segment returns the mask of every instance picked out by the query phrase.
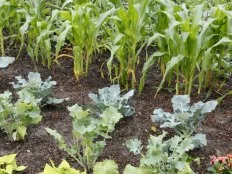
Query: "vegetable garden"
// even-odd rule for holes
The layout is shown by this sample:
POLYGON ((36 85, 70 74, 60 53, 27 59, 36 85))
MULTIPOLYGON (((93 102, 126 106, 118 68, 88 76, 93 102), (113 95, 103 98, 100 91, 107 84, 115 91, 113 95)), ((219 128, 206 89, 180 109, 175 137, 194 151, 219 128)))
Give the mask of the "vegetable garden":
POLYGON ((170 0, 50 0, 0 0, 0 116, 0 174, 24 173, 31 174, 130 174, 178 174, 211 173, 232 174, 232 54, 232 2, 228 0, 198 0, 192 1, 170 0))

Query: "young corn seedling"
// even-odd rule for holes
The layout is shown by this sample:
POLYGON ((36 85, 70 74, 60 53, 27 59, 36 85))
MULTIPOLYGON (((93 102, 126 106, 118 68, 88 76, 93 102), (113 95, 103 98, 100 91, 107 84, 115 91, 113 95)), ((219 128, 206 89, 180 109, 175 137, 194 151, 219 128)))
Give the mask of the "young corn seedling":
POLYGON ((221 69, 224 57, 231 49, 230 31, 231 25, 230 21, 231 17, 230 13, 223 14, 219 9, 213 9, 210 16, 206 15, 209 12, 205 12, 202 5, 198 5, 193 8, 188 9, 185 5, 178 5, 171 1, 159 0, 160 6, 160 10, 157 12, 158 20, 156 27, 157 32, 148 40, 148 46, 151 46, 152 43, 156 43, 159 51, 150 56, 144 65, 142 77, 140 81, 140 92, 143 88, 145 79, 149 68, 159 59, 163 78, 158 88, 157 92, 163 87, 164 83, 171 85, 175 75, 176 89, 176 94, 180 94, 183 85, 184 93, 190 95, 192 91, 192 87, 198 78, 198 93, 200 93, 203 85, 205 89, 210 86, 214 86, 214 82, 213 78, 218 78, 217 73, 214 71, 215 67, 221 69), (221 23, 220 20, 222 20, 226 23, 221 23))
POLYGON ((113 8, 103 13, 100 12, 98 7, 92 3, 79 3, 75 2, 71 7, 66 10, 62 10, 60 13, 60 19, 64 22, 66 26, 64 30, 60 33, 57 39, 56 52, 56 62, 61 57, 69 57, 73 58, 74 62, 74 68, 73 70, 77 80, 78 78, 88 74, 89 64, 91 63, 93 54, 98 48, 98 38, 100 34, 100 29, 104 21, 117 10, 113 8), (69 40, 73 46, 72 50, 73 56, 68 55, 64 54, 59 55, 60 49, 64 43, 66 38, 69 40))
POLYGON ((208 1, 201 0, 197 0, 193 1, 189 0, 177 0, 175 1, 179 4, 184 3, 188 6, 192 6, 193 7, 197 5, 203 4, 205 8, 206 7, 208 9, 212 7, 218 6, 219 5, 223 5, 227 7, 225 8, 231 9, 232 5, 231 1, 229 0, 206 0, 208 1))
POLYGON ((232 20, 232 13, 223 6, 212 7, 209 14, 213 21, 211 24, 212 27, 210 31, 212 37, 211 41, 212 43, 211 47, 206 50, 204 57, 200 66, 201 71, 199 72, 198 81, 199 82, 198 93, 200 93, 202 89, 209 89, 212 91, 213 89, 217 90, 217 85, 219 89, 223 87, 220 85, 218 85, 222 80, 226 81, 231 76, 232 70, 232 61, 231 57, 232 45, 232 36, 231 38, 232 31, 231 29, 232 25, 230 21, 232 20))
POLYGON ((25 40, 26 35, 27 37, 27 51, 29 55, 35 63, 38 63, 40 59, 38 58, 41 58, 43 66, 47 65, 48 68, 52 67, 51 66, 53 56, 54 56, 52 52, 53 48, 52 45, 56 43, 56 39, 55 34, 60 32, 58 31, 62 29, 62 26, 59 28, 55 26, 59 24, 58 17, 59 11, 56 9, 52 10, 51 13, 49 11, 51 10, 47 5, 45 0, 37 0, 33 1, 27 0, 23 2, 23 6, 20 12, 21 14, 25 16, 25 21, 23 25, 19 29, 21 37, 21 41, 22 43, 20 49, 20 53, 23 48, 25 40))
POLYGON ((18 32, 18 29, 20 24, 21 16, 17 13, 18 3, 16 0, 1 0, 0 5, 0 14, 1 18, 0 23, 0 52, 2 57, 5 57, 5 41, 8 40, 8 43, 12 45, 11 41, 18 37, 16 33, 18 32), (9 40, 10 39, 12 40, 9 40))
POLYGON ((113 27, 112 31, 108 30, 111 41, 105 45, 111 52, 111 56, 107 62, 107 66, 109 73, 111 81, 117 81, 117 83, 121 83, 123 85, 127 88, 129 87, 129 81, 131 81, 131 87, 135 89, 136 77, 136 68, 138 61, 138 57, 144 45, 143 44, 146 40, 145 36, 146 20, 146 13, 148 9, 149 5, 149 0, 140 1, 138 2, 134 0, 128 0, 128 7, 121 6, 116 13, 112 27, 113 27), (118 65, 113 62, 115 56, 119 64, 118 65), (111 74, 113 69, 115 73, 115 77, 111 74))

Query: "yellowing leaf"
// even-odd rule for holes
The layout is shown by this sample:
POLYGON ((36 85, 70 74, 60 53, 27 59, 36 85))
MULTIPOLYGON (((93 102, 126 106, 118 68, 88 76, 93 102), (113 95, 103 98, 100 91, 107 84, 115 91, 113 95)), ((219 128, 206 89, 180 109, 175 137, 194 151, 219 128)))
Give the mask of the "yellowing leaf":
POLYGON ((70 168, 70 167, 69 163, 65 160, 63 160, 61 164, 60 163, 59 168, 70 168))
POLYGON ((151 130, 154 132, 158 131, 157 130, 155 126, 151 126, 151 130))

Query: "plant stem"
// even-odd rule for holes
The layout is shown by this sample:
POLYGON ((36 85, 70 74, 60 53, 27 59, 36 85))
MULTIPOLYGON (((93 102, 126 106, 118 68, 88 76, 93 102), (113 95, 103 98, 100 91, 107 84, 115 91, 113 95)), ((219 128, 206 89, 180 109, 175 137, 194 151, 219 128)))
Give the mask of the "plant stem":
POLYGON ((89 75, 88 74, 89 65, 90 61, 90 55, 87 50, 86 57, 86 63, 85 76, 89 75))
POLYGON ((191 72, 188 86, 188 95, 190 95, 192 90, 193 76, 195 75, 192 73, 191 72))
POLYGON ((79 163, 84 169, 85 170, 87 170, 85 165, 74 155, 71 153, 67 151, 66 151, 69 155, 79 163))
POLYGON ((179 77, 179 67, 177 67, 177 73, 176 71, 177 75, 176 88, 176 95, 179 95, 179 82, 180 84, 179 77))
POLYGON ((4 43, 4 38, 2 28, 0 28, 0 42, 1 52, 2 56, 5 56, 4 43))

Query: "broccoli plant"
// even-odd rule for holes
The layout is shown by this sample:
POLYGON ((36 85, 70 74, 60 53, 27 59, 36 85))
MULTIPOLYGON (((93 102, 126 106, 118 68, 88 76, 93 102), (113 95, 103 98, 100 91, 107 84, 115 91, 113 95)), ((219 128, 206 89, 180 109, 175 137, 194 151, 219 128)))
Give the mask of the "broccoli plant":
POLYGON ((6 68, 7 67, 15 61, 15 58, 13 57, 0 57, 0 68, 6 68))
POLYGON ((112 106, 118 109, 120 113, 121 113, 125 116, 131 116, 135 111, 134 107, 130 106, 129 102, 131 98, 134 94, 134 90, 130 90, 129 92, 122 96, 119 94, 121 93, 119 85, 111 85, 113 86, 103 88, 98 90, 98 93, 100 94, 96 94, 90 93, 89 96, 96 104, 97 107, 103 109, 103 110, 110 106, 112 106))
MULTIPOLYGON (((205 114, 209 113, 215 109, 217 105, 217 101, 213 100, 214 101, 209 101, 205 103, 201 102, 195 103, 191 106, 189 105, 190 103, 190 97, 187 95, 177 95, 172 98, 172 100, 173 114, 166 112, 163 111, 163 109, 155 109, 152 116, 152 121, 161 123, 160 127, 163 128, 172 128, 178 135, 191 136, 194 132, 195 134, 196 129, 205 117, 205 114)), ((194 141, 200 145, 200 146, 205 145, 206 145, 206 141, 205 136, 204 134, 197 134, 194 136, 196 141, 194 141)))
POLYGON ((111 106, 107 108, 101 113, 91 113, 88 109, 86 110, 82 107, 76 104, 71 107, 68 107, 68 109, 72 118, 73 128, 73 142, 71 146, 68 145, 60 134, 54 130, 46 128, 47 132, 53 136, 57 140, 59 144, 59 148, 65 151, 83 167, 85 171, 90 172, 92 171, 98 157, 104 148, 106 143, 105 142, 106 139, 110 138, 109 134, 113 131, 116 124, 119 120, 123 117, 121 113, 119 113, 117 109, 111 106))
POLYGON ((7 155, 0 157, 0 174, 12 174, 14 172, 19 172, 24 170, 25 168, 26 170, 26 166, 17 166, 16 160, 15 157, 16 159, 16 154, 9 154, 11 155, 7 155))
POLYGON ((15 77, 17 81, 16 83, 14 82, 9 83, 13 85, 13 88, 20 90, 20 92, 27 93, 27 94, 35 96, 36 100, 40 106, 43 106, 49 104, 58 104, 68 100, 68 98, 60 99, 55 98, 51 97, 53 87, 56 85, 56 82, 51 80, 51 77, 50 77, 44 81, 41 79, 41 75, 38 73, 30 72, 28 75, 28 80, 25 79, 21 76, 17 76, 15 77))
POLYGON ((42 117, 40 114, 40 109, 34 97, 29 95, 23 94, 20 92, 19 98, 16 103, 13 104, 12 99, 12 93, 8 91, 7 91, 2 94, 0 94, 0 129, 4 131, 8 136, 11 141, 21 140, 24 139, 25 135, 26 135, 27 127, 32 124, 36 124, 40 122, 42 117))
POLYGON ((126 145, 129 149, 132 152, 136 155, 139 154, 142 156, 139 167, 134 167, 130 165, 127 165, 124 174, 139 173, 143 173, 166 174, 166 173, 171 174, 186 174, 186 173, 190 174, 194 173, 190 166, 190 162, 193 160, 188 156, 187 152, 195 148, 195 146, 191 137, 187 137, 175 136, 167 140, 163 140, 167 133, 163 132, 162 134, 156 137, 151 135, 148 141, 147 150, 145 154, 142 154, 143 147, 141 141, 137 139, 127 140, 126 145))

